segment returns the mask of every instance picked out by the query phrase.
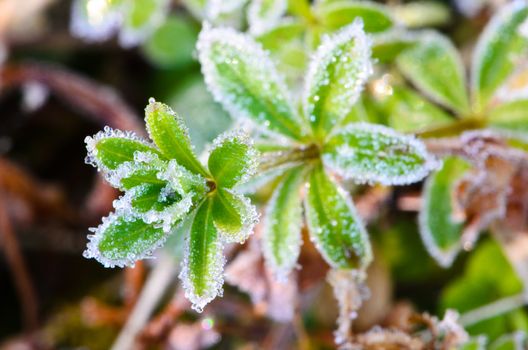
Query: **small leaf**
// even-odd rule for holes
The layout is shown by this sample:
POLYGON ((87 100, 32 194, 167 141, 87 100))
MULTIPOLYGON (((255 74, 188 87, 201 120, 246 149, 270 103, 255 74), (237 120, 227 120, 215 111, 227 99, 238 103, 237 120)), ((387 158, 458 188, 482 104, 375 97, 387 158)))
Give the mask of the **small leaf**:
POLYGON ((522 133, 528 131, 528 100, 516 100, 498 106, 490 111, 487 117, 487 120, 490 126, 501 129, 522 133))
POLYGON ((396 62, 399 68, 405 76, 425 94, 436 101, 461 113, 466 113, 469 109, 469 102, 466 87, 464 67, 458 52, 451 42, 445 37, 435 32, 426 32, 414 46, 406 50, 399 55, 396 62))
POLYGON ((167 105, 153 101, 151 101, 145 110, 146 116, 145 118, 149 135, 166 157, 170 159, 174 159, 181 165, 191 171, 202 175, 207 176, 207 172, 194 154, 191 141, 188 135, 188 131, 180 117, 170 109, 167 105))
POLYGON ((423 205, 419 213, 420 231, 423 241, 430 255, 435 258, 440 265, 444 267, 449 267, 460 250, 460 240, 464 224, 460 219, 456 220, 453 205, 454 200, 453 195, 457 183, 470 167, 469 163, 461 158, 455 157, 449 157, 444 160, 442 168, 438 171, 434 173, 427 179, 422 196, 423 205))
POLYGON ((514 333, 501 336, 500 338, 496 340, 490 345, 489 350, 524 350, 528 344, 528 337, 526 333, 522 331, 519 331, 514 333))
POLYGON ((137 261, 149 257, 153 251, 164 242, 166 235, 161 228, 157 228, 152 225, 146 223, 139 218, 127 216, 116 212, 103 219, 103 223, 96 228, 89 229, 95 234, 87 236, 90 240, 83 255, 86 258, 94 258, 106 267, 121 267, 133 265, 137 261))
POLYGON ((229 243, 243 243, 252 232, 254 227, 258 220, 258 215, 255 206, 245 197, 226 189, 218 188, 214 197, 213 210, 214 223, 221 236, 223 241, 229 243))
POLYGON ((185 257, 182 263, 182 270, 180 274, 186 297, 192 302, 192 306, 196 311, 201 312, 204 306, 217 296, 222 294, 223 276, 223 268, 225 263, 225 259, 222 252, 222 246, 218 232, 214 224, 212 210, 214 202, 210 199, 206 199, 197 209, 191 228, 187 242, 185 257))
POLYGON ((373 42, 372 49, 372 58, 376 60, 380 63, 389 63, 396 59, 400 53, 416 44, 417 40, 416 36, 406 31, 398 29, 394 29, 392 30, 372 35, 373 42))
POLYGON ((262 240, 264 256, 268 265, 275 274, 279 281, 285 281, 296 264, 300 253, 300 249, 302 242, 301 230, 302 226, 302 209, 301 186, 303 183, 305 172, 301 166, 290 170, 285 174, 275 190, 268 204, 266 209, 262 240))
POLYGON ((359 20, 332 35, 324 38, 322 43, 318 48, 312 59, 308 70, 303 98, 304 115, 309 119, 315 134, 321 139, 344 119, 358 99, 365 83, 372 71, 372 66, 370 58, 370 41, 366 36, 359 20))
POLYGON ((119 130, 114 130, 109 127, 105 127, 103 131, 101 131, 92 137, 86 137, 85 141, 88 154, 86 159, 86 163, 105 171, 113 170, 123 163, 133 161, 135 152, 147 152, 159 155, 159 151, 145 141, 141 139, 131 132, 123 132, 119 130))
POLYGON ((528 47, 528 39, 520 31, 525 22, 528 17, 528 6, 522 1, 515 1, 510 4, 502 8, 491 20, 482 33, 478 41, 474 52, 471 75, 472 79, 471 86, 477 108, 482 110, 494 93, 505 81, 512 72, 515 66, 523 57, 528 47))
POLYGON ((249 36, 237 32, 229 28, 210 28, 206 25, 200 34, 197 46, 201 65, 206 82, 214 97, 234 118, 251 121, 265 131, 278 133, 294 139, 305 139, 308 133, 307 129, 291 104, 292 99, 288 95, 286 86, 277 71, 267 52, 249 36))
POLYGON ((248 136, 240 132, 226 132, 213 141, 213 148, 210 154, 208 162, 209 170, 219 186, 230 188, 249 179, 255 173, 257 165, 257 152, 248 136))
POLYGON ((485 350, 486 348, 487 340, 485 336, 480 336, 471 339, 458 347, 457 350, 485 350))
POLYGON ((288 5, 288 0, 254 0, 250 2, 248 10, 248 16, 249 30, 251 34, 256 35, 264 33, 275 26, 275 25, 286 12, 288 5))
POLYGON ((358 183, 377 182, 386 185, 400 185, 412 183, 421 180, 438 164, 427 152, 423 143, 412 136, 400 134, 389 128, 380 125, 363 123, 352 123, 343 127, 330 138, 324 147, 322 156, 324 165, 341 176, 354 180, 358 183))
POLYGON ((338 185, 328 177, 321 165, 314 169, 310 175, 305 202, 305 209, 310 236, 325 259, 333 268, 356 268, 365 269, 372 260, 371 248, 368 236, 352 202, 338 185))
POLYGON ((323 26, 330 31, 334 31, 352 23, 358 17, 362 19, 364 24, 364 30, 371 33, 384 31, 390 28, 394 25, 394 20, 391 16, 386 7, 370 1, 353 1, 342 0, 324 3, 318 6, 316 11, 323 26))
POLYGON ((388 125, 398 131, 403 132, 417 132, 425 130, 429 128, 434 128, 454 122, 454 119, 442 110, 438 108, 411 90, 403 86, 390 86, 391 93, 383 97, 380 103, 388 118, 388 125))
POLYGON ((127 1, 122 10, 125 14, 121 31, 120 30, 119 41, 123 47, 129 47, 134 46, 142 42, 150 36, 158 26, 162 24, 168 11, 169 0, 133 0, 131 1, 127 1))
POLYGON ((117 5, 118 1, 100 1, 98 7, 90 6, 90 2, 94 2, 89 0, 75 0, 72 4, 70 29, 72 34, 77 37, 90 41, 103 41, 109 39, 118 29, 120 22, 120 17, 117 5))

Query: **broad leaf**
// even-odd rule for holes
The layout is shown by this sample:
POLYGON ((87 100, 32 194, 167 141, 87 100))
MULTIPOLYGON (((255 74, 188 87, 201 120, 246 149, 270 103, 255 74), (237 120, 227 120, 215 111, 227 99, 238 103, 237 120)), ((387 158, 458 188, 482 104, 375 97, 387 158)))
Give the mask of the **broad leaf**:
POLYGON ((528 337, 526 333, 522 331, 519 331, 512 334, 503 335, 495 341, 490 345, 489 350, 524 350, 528 345, 528 337))
POLYGON ((398 131, 403 132, 417 132, 425 130, 429 128, 434 128, 448 124, 454 121, 452 117, 411 90, 402 86, 391 86, 389 94, 380 97, 380 103, 388 117, 388 125, 398 131))
POLYGON ((201 65, 206 82, 214 97, 234 118, 250 120, 264 130, 284 135, 296 139, 305 139, 308 132, 301 119, 291 104, 292 99, 288 96, 286 87, 269 56, 267 52, 249 36, 237 32, 229 28, 210 28, 206 26, 200 34, 197 46, 201 65))
POLYGON ((308 118, 317 137, 321 139, 346 117, 358 99, 360 94, 367 79, 372 72, 372 66, 370 56, 370 42, 364 32, 360 21, 356 21, 333 35, 324 38, 322 43, 318 48, 312 59, 308 70, 303 98, 303 105, 306 118, 308 118))
POLYGON ((400 185, 412 183, 421 180, 438 164, 427 152, 423 143, 414 137, 400 134, 389 128, 380 125, 363 123, 352 123, 343 127, 330 138, 324 147, 322 156, 324 165, 343 177, 352 179, 359 183, 376 182, 387 185, 400 185))
POLYGON ((369 239, 362 222, 351 201, 343 190, 325 174, 323 167, 319 165, 311 172, 305 202, 305 209, 310 236, 325 259, 333 268, 358 268, 365 269, 373 259, 369 239))
POLYGON ((258 220, 258 215, 256 209, 246 197, 226 189, 218 188, 213 199, 213 213, 214 223, 221 236, 222 240, 229 243, 234 242, 243 243, 252 232, 254 227, 258 220))
POLYGON ((217 296, 222 294, 223 276, 223 268, 225 261, 222 251, 222 244, 213 220, 213 201, 207 198, 197 209, 191 228, 187 242, 184 259, 182 263, 182 270, 180 274, 186 297, 193 303, 192 307, 199 312, 203 311, 203 307, 217 296))
POLYGON ((123 132, 118 130, 114 130, 109 127, 105 127, 103 131, 101 131, 92 137, 86 136, 85 141, 88 154, 85 162, 105 171, 113 170, 123 163, 133 161, 135 152, 146 152, 159 155, 159 151, 145 141, 141 139, 131 132, 123 132))
POLYGON ((266 209, 262 241, 264 254, 266 262, 279 280, 287 280, 289 274, 296 264, 300 253, 300 249, 302 242, 301 230, 302 220, 302 209, 301 186, 303 182, 305 174, 303 167, 297 167, 288 171, 284 176, 274 191, 266 209))
POLYGON ((128 0, 121 10, 125 14, 121 31, 120 30, 119 40, 120 44, 125 47, 130 47, 138 44, 142 42, 153 33, 154 30, 163 22, 165 15, 168 11, 169 0, 128 0))
POLYGON ((208 165, 210 171, 218 186, 230 188, 249 179, 250 176, 254 174, 257 166, 257 153, 251 141, 247 135, 239 132, 226 132, 213 141, 213 148, 209 156, 208 165))
POLYGON ((466 113, 469 109, 469 104, 466 86, 464 67, 458 52, 451 42, 445 37, 435 32, 426 32, 413 47, 406 50, 399 55, 397 59, 398 67, 405 76, 424 93, 436 101, 461 113, 466 113))
POLYGON ((441 266, 446 267, 450 266, 460 249, 460 240, 463 228, 463 222, 455 217, 453 203, 454 199, 453 194, 457 183, 470 167, 469 162, 457 157, 449 157, 444 160, 442 168, 438 171, 432 174, 427 180, 422 197, 423 204, 419 214, 420 228, 422 239, 430 255, 434 257, 441 266))
POLYGON ((385 7, 373 2, 367 1, 353 1, 342 0, 338 1, 333 1, 328 3, 324 3, 317 7, 316 11, 323 26, 330 31, 334 31, 352 23, 357 18, 362 18, 364 25, 365 32, 379 32, 384 31, 390 28, 394 25, 394 20, 385 7))
POLYGON ((166 165, 159 167, 150 164, 146 164, 132 161, 123 163, 113 171, 110 171, 106 177, 109 183, 114 187, 124 191, 143 184, 155 184, 162 185, 166 183, 165 181, 158 178, 158 173, 166 169, 166 165))
POLYGON ((145 110, 146 116, 145 118, 148 132, 151 138, 167 158, 176 160, 181 165, 193 172, 207 176, 207 172, 196 157, 193 151, 193 147, 188 135, 188 131, 180 117, 164 104, 151 101, 145 110))
POLYGON ((514 1, 510 5, 506 6, 494 16, 481 35, 474 52, 471 75, 472 81, 473 96, 478 109, 483 110, 485 106, 494 93, 505 81, 512 72, 515 66, 524 55, 528 46, 528 40, 526 36, 521 33, 521 27, 525 22, 528 17, 528 6, 522 1, 514 1))
POLYGON ((522 133, 528 131, 528 100, 518 100, 502 104, 490 111, 487 117, 487 120, 490 126, 498 128, 522 133))
POLYGON ((103 219, 103 223, 96 228, 89 229, 95 234, 88 236, 89 242, 83 256, 87 258, 94 258, 106 267, 121 267, 133 265, 137 261, 149 257, 154 249, 158 247, 164 242, 166 235, 161 228, 157 228, 152 225, 146 223, 139 218, 133 217, 116 212, 103 219))
POLYGON ((288 5, 288 0, 252 0, 249 6, 248 13, 249 30, 254 35, 258 35, 265 32, 274 27, 279 20, 286 12, 288 5))

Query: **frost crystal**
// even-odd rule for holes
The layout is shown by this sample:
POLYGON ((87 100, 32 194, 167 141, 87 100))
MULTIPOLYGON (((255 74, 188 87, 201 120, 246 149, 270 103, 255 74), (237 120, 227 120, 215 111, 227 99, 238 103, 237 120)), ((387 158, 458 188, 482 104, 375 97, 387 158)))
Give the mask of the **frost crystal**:
POLYGON ((255 226, 259 221, 259 215, 255 206, 251 202, 248 198, 231 190, 223 189, 226 191, 234 195, 239 200, 241 205, 240 208, 237 208, 241 214, 242 222, 241 229, 235 234, 228 232, 223 231, 217 227, 222 240, 225 243, 244 243, 251 234, 255 226))
POLYGON ((403 185, 413 183, 421 180, 431 171, 438 167, 439 162, 428 153, 424 144, 414 137, 400 134, 389 128, 380 125, 365 123, 351 123, 334 133, 330 138, 322 156, 325 166, 344 178, 351 179, 358 183, 371 183, 376 182, 386 185, 403 185))

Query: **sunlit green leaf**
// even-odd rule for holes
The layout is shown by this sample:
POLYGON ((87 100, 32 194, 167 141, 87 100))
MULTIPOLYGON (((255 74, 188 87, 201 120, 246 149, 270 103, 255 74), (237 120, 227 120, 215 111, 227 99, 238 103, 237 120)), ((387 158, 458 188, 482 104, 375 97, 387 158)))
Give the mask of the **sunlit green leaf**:
POLYGON ((288 96, 287 89, 268 54, 262 47, 249 36, 228 28, 211 28, 205 27, 200 34, 198 44, 199 59, 206 82, 214 97, 234 118, 250 120, 262 129, 284 135, 296 139, 305 139, 308 133, 308 129, 291 104, 292 99, 288 96))
POLYGON ((445 37, 435 32, 426 32, 415 45, 401 53, 396 60, 399 68, 405 76, 424 93, 436 101, 461 113, 467 112, 469 108, 469 104, 466 86, 464 67, 461 59, 456 49, 450 41, 445 37))
POLYGON ((423 143, 414 137, 400 134, 389 128, 380 125, 363 123, 351 123, 339 129, 328 141, 324 147, 322 156, 325 166, 343 177, 354 180, 359 183, 376 182, 383 184, 408 184, 421 180, 437 165, 435 160, 427 152, 423 143))
POLYGON ((135 0, 131 1, 127 1, 121 10, 124 15, 122 27, 119 37, 120 44, 126 47, 137 45, 142 42, 151 35, 154 30, 160 25, 166 14, 168 9, 169 0, 135 0))
POLYGON ((528 131, 528 100, 518 100, 510 102, 502 104, 491 110, 487 116, 487 120, 490 126, 497 128, 518 132, 524 132, 528 131))
POLYGON ((337 184, 328 177, 323 168, 320 164, 310 174, 305 203, 305 209, 310 236, 327 262, 334 268, 367 268, 372 258, 372 254, 369 239, 362 222, 351 201, 343 190, 339 188, 337 184))
POLYGON ((256 209, 246 197, 226 189, 219 188, 216 192, 213 201, 213 210, 214 224, 225 242, 235 242, 242 243, 251 233, 255 224, 258 220, 258 215, 256 209))
POLYGON ((458 157, 449 157, 444 160, 442 168, 438 171, 433 173, 427 180, 422 197, 423 203, 419 216, 420 224, 420 231, 424 244, 431 255, 437 260, 439 264, 445 267, 450 266, 460 249, 460 240, 464 223, 459 219, 455 218, 455 214, 453 206, 453 193, 457 183, 470 167, 468 162, 458 157))
POLYGON ((147 125, 147 129, 151 138, 167 158, 175 159, 178 163, 193 172, 207 176, 207 172, 196 157, 188 134, 188 131, 181 118, 167 106, 161 103, 155 102, 150 102, 145 111, 146 115, 145 119, 147 125))
POLYGON ((324 3, 316 8, 316 12, 320 19, 323 26, 331 31, 339 29, 351 23, 357 18, 362 18, 364 25, 365 32, 377 32, 384 31, 390 28, 394 25, 394 20, 385 7, 374 2, 368 1, 352 1, 343 0, 324 3))
POLYGON ((166 237, 162 229, 146 223, 139 218, 114 213, 104 219, 101 225, 96 228, 90 230, 95 234, 87 236, 90 240, 83 255, 87 258, 94 258, 105 266, 110 267, 118 266, 121 267, 133 265, 138 260, 144 259, 150 255, 152 251, 162 244, 166 237))
POLYGON ((213 220, 213 203, 212 199, 206 199, 197 209, 191 228, 189 235, 180 277, 182 280, 186 296, 192 303, 195 310, 201 312, 204 306, 222 292, 223 278, 223 268, 225 261, 222 251, 222 244, 213 220))
POLYGON ((217 138, 213 143, 213 148, 210 154, 208 162, 209 170, 219 186, 230 188, 248 179, 255 172, 257 164, 257 153, 247 135, 237 132, 227 132, 217 138))
POLYGON ((481 35, 474 52, 472 67, 472 86, 474 98, 478 108, 482 110, 499 86, 504 83, 513 70, 515 66, 524 55, 528 46, 528 38, 519 31, 521 27, 528 17, 528 6, 522 1, 516 1, 502 8, 492 19, 486 27, 481 35))
POLYGON ((316 135, 321 139, 346 117, 358 99, 364 84, 372 71, 370 55, 370 42, 363 31, 361 21, 355 23, 324 39, 311 60, 306 79, 306 84, 303 97, 304 114, 309 120, 316 135))
POLYGON ((300 249, 302 242, 301 230, 302 220, 302 208, 301 187, 305 174, 303 167, 298 167, 288 171, 281 180, 274 192, 267 206, 265 216, 263 236, 262 238, 263 250, 266 261, 279 280, 285 280, 297 262, 300 253, 300 249))

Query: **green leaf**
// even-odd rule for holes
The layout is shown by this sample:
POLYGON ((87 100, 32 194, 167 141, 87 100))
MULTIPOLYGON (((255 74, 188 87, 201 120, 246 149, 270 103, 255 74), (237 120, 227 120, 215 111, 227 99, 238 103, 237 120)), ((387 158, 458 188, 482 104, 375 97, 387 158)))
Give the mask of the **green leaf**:
POLYGON ((389 128, 380 125, 363 123, 351 123, 341 128, 329 139, 323 149, 322 156, 324 165, 344 178, 352 179, 359 183, 376 182, 387 185, 400 185, 412 183, 421 180, 438 164, 427 152, 423 143, 414 137, 400 134, 389 128))
POLYGON ((288 171, 283 177, 274 191, 266 209, 262 240, 264 256, 268 265, 275 274, 278 280, 287 280, 289 274, 296 264, 299 256, 302 242, 301 230, 302 224, 302 208, 301 187, 304 183, 305 170, 301 167, 297 167, 288 171))
POLYGON ((181 165, 191 171, 202 175, 207 176, 208 174, 193 152, 191 141, 188 135, 188 131, 181 118, 166 105, 158 102, 151 101, 145 110, 146 116, 145 118, 148 132, 151 138, 167 158, 174 159, 181 165))
POLYGON ((230 28, 210 28, 206 26, 200 34, 197 46, 204 76, 207 84, 215 99, 236 119, 248 120, 255 124, 265 131, 277 133, 298 140, 305 139, 309 131, 291 104, 292 99, 287 94, 288 90, 266 51, 248 35, 241 34, 230 28))
POLYGON ((230 188, 249 179, 255 173, 258 160, 257 152, 248 136, 240 132, 226 132, 213 141, 213 148, 209 156, 208 165, 210 171, 218 186, 223 187, 230 188))
POLYGON ((389 94, 380 97, 380 103, 388 118, 388 125, 398 131, 403 132, 417 132, 446 125, 454 122, 454 118, 424 99, 418 94, 403 86, 391 86, 389 94))
POLYGON ((486 337, 482 336, 478 337, 476 337, 471 339, 463 344, 456 349, 458 350, 485 350, 486 348, 487 341, 486 337))
POLYGON ((363 30, 361 22, 357 21, 341 30, 335 34, 324 38, 323 43, 319 46, 310 63, 307 75, 303 99, 304 114, 308 118, 317 137, 322 139, 338 124, 344 119, 358 99, 365 83, 372 71, 372 66, 370 56, 370 43, 363 30))
POLYGON ((523 58, 528 46, 528 39, 520 31, 523 24, 528 16, 528 6, 522 1, 516 1, 502 8, 492 19, 486 27, 480 37, 475 49, 473 58, 471 75, 472 79, 471 85, 474 99, 478 110, 483 110, 494 93, 505 81, 512 72, 517 63, 523 58))
POLYGON ((372 35, 373 42, 372 49, 372 58, 376 60, 380 63, 390 63, 397 58, 400 53, 407 49, 412 47, 416 43, 417 39, 415 36, 405 31, 398 29, 394 29, 392 30, 372 35))
POLYGON ((451 42, 445 37, 435 32, 426 32, 414 46, 406 50, 399 55, 396 62, 399 68, 406 78, 419 88, 422 92, 437 102, 458 112, 465 113, 469 111, 469 105, 463 64, 458 52, 451 42))
POLYGON ((334 268, 358 268, 365 269, 373 259, 369 239, 362 222, 356 211, 352 202, 338 185, 328 177, 323 168, 320 164, 310 173, 309 185, 305 201, 305 209, 310 236, 328 264, 334 268))
POLYGON ((490 345, 489 350, 521 350, 526 349, 526 346, 528 346, 528 338, 526 332, 519 331, 512 334, 503 335, 498 339, 490 345))
POLYGON ((334 31, 352 23, 357 18, 362 18, 364 25, 364 30, 371 33, 384 31, 390 28, 394 25, 394 20, 391 16, 386 7, 370 1, 352 1, 342 0, 323 3, 316 8, 316 12, 323 26, 330 31, 334 31))
POLYGON ((434 257, 441 266, 446 267, 450 266, 460 249, 460 240, 464 224, 460 219, 458 221, 454 216, 453 199, 453 193, 457 183, 470 168, 470 164, 461 158, 452 156, 445 159, 442 168, 434 173, 427 179, 422 197, 423 204, 419 214, 420 232, 424 243, 430 255, 434 257))
POLYGON ((528 131, 528 100, 516 100, 502 104, 490 111, 487 117, 487 121, 491 127, 522 133, 528 131))
POLYGON ((214 196, 213 203, 213 211, 214 223, 224 242, 233 243, 231 242, 243 243, 252 232, 254 227, 258 220, 258 215, 256 209, 247 198, 239 194, 226 189, 218 188, 214 196))
POLYGON ((127 1, 122 10, 120 11, 125 13, 123 21, 122 28, 120 32, 119 39, 120 44, 125 47, 130 47, 138 44, 142 42, 151 35, 156 28, 164 19, 165 15, 168 11, 169 0, 134 0, 132 1, 127 1))
POLYGON ((75 0, 72 4, 71 23, 70 27, 73 35, 88 41, 104 41, 114 34, 117 30, 120 22, 119 9, 120 1, 107 1, 100 3, 96 12, 89 8, 90 2, 89 0, 75 0))
POLYGON ((150 62, 160 67, 167 68, 187 66, 193 62, 193 53, 197 37, 197 31, 192 23, 186 17, 173 15, 168 18, 148 39, 143 46, 143 51, 150 62), (178 36, 173 34, 178 32, 178 36))
POLYGON ((192 307, 199 312, 203 311, 203 307, 216 297, 222 293, 223 277, 223 267, 225 263, 225 259, 222 252, 222 246, 221 241, 213 220, 213 202, 211 198, 207 198, 197 209, 190 231, 184 258, 180 275, 185 291, 185 296, 193 303, 192 307))
POLYGON ((89 229, 95 234, 88 236, 89 242, 83 256, 87 258, 94 258, 106 267, 121 267, 133 265, 137 261, 149 257, 153 251, 164 242, 166 235, 162 229, 146 223, 139 218, 126 215, 116 212, 103 219, 103 223, 96 228, 89 229))
POLYGON ((288 7, 288 0, 254 0, 250 2, 248 10, 248 20, 250 33, 257 35, 264 33, 275 26, 275 24, 279 22, 280 18, 285 14, 288 7))
POLYGON ((145 152, 160 155, 159 151, 145 141, 141 139, 131 132, 123 132, 119 130, 114 130, 109 127, 105 127, 103 131, 101 131, 92 137, 86 137, 85 141, 88 154, 85 162, 105 171, 113 170, 123 163, 133 161, 135 152, 145 152))

